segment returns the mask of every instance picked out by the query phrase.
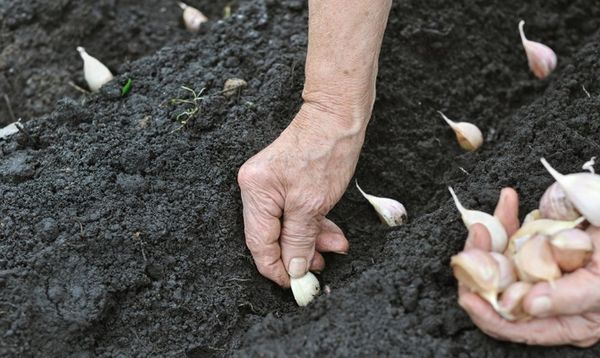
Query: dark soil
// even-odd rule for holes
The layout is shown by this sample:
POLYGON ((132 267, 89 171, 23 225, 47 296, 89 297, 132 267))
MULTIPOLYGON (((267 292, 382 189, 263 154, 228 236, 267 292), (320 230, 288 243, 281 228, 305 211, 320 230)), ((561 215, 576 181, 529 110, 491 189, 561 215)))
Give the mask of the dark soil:
MULTIPOLYGON (((371 208, 352 185, 330 216, 345 229, 352 246, 349 256, 326 256, 328 267, 321 278, 332 289, 307 308, 298 308, 290 294, 259 276, 244 245, 239 191, 235 181, 237 169, 246 159, 273 140, 291 119, 301 101, 306 40, 306 4, 301 1, 238 1, 230 18, 218 20, 227 1, 190 1, 213 18, 198 35, 189 35, 180 25, 178 8, 166 1, 43 1, 0 0, 0 90, 9 96, 15 116, 24 118, 26 132, 0 141, 0 356, 25 357, 234 356, 599 357, 600 345, 589 349, 529 347, 492 340, 480 332, 456 303, 456 285, 448 266, 450 256, 461 249, 466 235, 445 186, 453 185, 466 206, 491 211, 502 186, 513 186, 521 193, 523 213, 533 208, 551 179, 538 161, 543 155, 562 172, 576 172, 591 156, 600 155, 600 31, 600 5, 585 0, 515 1, 401 1, 394 4, 383 47, 375 110, 356 175, 365 191, 402 200, 411 215, 410 223, 397 229, 382 228, 371 208), (559 53, 559 68, 548 80, 538 81, 529 73, 516 26, 522 17, 531 40, 542 39, 559 53), (83 86, 78 44, 108 64, 119 76, 97 94, 83 95, 68 86, 69 80, 83 86), (475 154, 463 153, 435 110, 442 110, 450 117, 475 122, 487 133, 487 144, 475 154), (183 125, 174 119, 187 108, 169 104, 171 98, 190 98, 181 85, 204 91, 198 113, 183 125), (249 84, 238 97, 226 98, 220 92, 226 78, 243 77, 249 84), (129 77, 135 81, 130 95, 120 97, 120 87, 129 77)), ((0 125, 11 122, 6 104, 0 104, 0 125)))

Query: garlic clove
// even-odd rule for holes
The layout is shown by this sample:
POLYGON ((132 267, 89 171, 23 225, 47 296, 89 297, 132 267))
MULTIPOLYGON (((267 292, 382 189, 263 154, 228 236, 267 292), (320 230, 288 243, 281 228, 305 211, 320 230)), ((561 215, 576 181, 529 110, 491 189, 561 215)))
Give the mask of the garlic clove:
POLYGON ((202 12, 197 9, 182 2, 179 2, 178 5, 183 11, 183 21, 187 30, 191 32, 198 32, 200 28, 201 24, 208 21, 208 19, 202 12))
POLYGON ((230 97, 238 93, 241 89, 242 88, 247 86, 247 82, 245 80, 238 78, 229 78, 231 79, 227 79, 224 85, 223 92, 224 96, 229 97, 230 97))
POLYGON ((571 272, 585 266, 591 258, 594 249, 592 240, 589 234, 584 231, 577 229, 567 229, 557 233, 550 238, 550 242, 555 260, 560 268, 566 272, 571 272))
POLYGON ((381 221, 391 227, 398 226, 404 223, 407 217, 407 212, 404 206, 399 202, 392 199, 374 196, 366 193, 361 189, 356 181, 356 186, 362 195, 366 198, 376 211, 381 221))
POLYGON ((465 122, 455 122, 451 120, 440 111, 438 112, 450 127, 454 130, 455 134, 460 146, 464 149, 468 151, 474 151, 478 149, 483 143, 483 136, 481 132, 478 127, 471 123, 465 122))
POLYGON ((524 219, 523 224, 524 225, 533 221, 541 219, 543 217, 539 209, 535 209, 527 214, 524 219))
POLYGON ((500 310, 498 312, 501 316, 510 321, 523 319, 528 317, 523 308, 522 304, 525 297, 529 292, 533 286, 531 283, 519 281, 511 284, 501 295, 499 303, 500 310))
POLYGON ((499 279, 498 292, 500 293, 507 289, 511 284, 517 281, 517 277, 516 272, 514 265, 510 259, 503 255, 499 253, 494 252, 490 252, 490 254, 498 264, 499 272, 499 279))
POLYGON ((299 306, 306 306, 319 294, 320 290, 320 284, 318 280, 315 275, 308 271, 305 275, 300 278, 290 278, 292 292, 296 301, 299 306))
POLYGON ((575 208, 571 202, 570 202, 561 186, 556 182, 545 191, 540 201, 539 208, 542 217, 549 219, 562 220, 574 220, 580 217, 581 215, 575 208))
POLYGON ((577 210, 594 226, 600 226, 600 175, 589 173, 579 173, 564 175, 555 170, 543 157, 541 162, 560 185, 566 194, 567 197, 577 210))
POLYGON ((477 223, 484 225, 490 234, 492 243, 492 251, 497 252, 503 252, 506 248, 508 237, 505 229, 501 223, 496 217, 481 211, 471 210, 467 209, 461 204, 452 187, 448 187, 455 204, 461 215, 463 222, 468 230, 471 226, 477 223))
POLYGON ((526 241, 513 257, 514 262, 519 279, 525 282, 536 283, 542 281, 548 281, 552 284, 555 279, 561 277, 561 271, 554 258, 550 244, 546 236, 541 235, 537 235, 526 241))
POLYGON ((546 78, 555 68, 557 64, 557 57, 554 51, 544 44, 537 42, 528 40, 526 37, 523 28, 525 23, 522 19, 518 25, 522 43, 526 53, 528 61, 528 64, 531 70, 537 78, 542 79, 546 78))
POLYGON ((504 254, 509 257, 512 257, 529 239, 538 234, 540 235, 551 236, 562 230, 574 228, 583 222, 585 218, 581 217, 572 221, 563 221, 547 219, 541 219, 524 223, 510 238, 508 242, 508 246, 504 254))
POLYGON ((465 286, 470 290, 477 293, 486 300, 498 311, 498 305, 497 298, 500 281, 500 275, 498 263, 489 253, 478 249, 470 249, 459 253, 451 258, 451 265, 455 277, 461 285, 465 286))
POLYGON ((84 77, 89 87, 92 92, 96 92, 105 84, 113 79, 113 75, 107 67, 97 59, 89 55, 83 47, 79 46, 77 49, 84 63, 84 77))

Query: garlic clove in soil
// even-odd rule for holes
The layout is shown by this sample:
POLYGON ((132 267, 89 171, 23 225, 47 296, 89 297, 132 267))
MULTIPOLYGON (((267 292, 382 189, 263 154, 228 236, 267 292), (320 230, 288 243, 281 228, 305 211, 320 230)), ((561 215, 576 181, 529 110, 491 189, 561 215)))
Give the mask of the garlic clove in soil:
POLYGON ((292 292, 296 301, 299 306, 306 306, 319 294, 320 290, 320 284, 318 280, 315 275, 308 271, 303 277, 299 278, 290 278, 292 292))
POLYGON ((391 227, 398 226, 404 223, 407 217, 407 212, 404 206, 399 202, 392 199, 374 196, 366 193, 361 189, 356 181, 356 186, 362 195, 366 198, 376 211, 381 221, 391 227))
POLYGON ((502 253, 506 248, 508 237, 505 229, 498 218, 484 212, 473 210, 468 210, 461 204, 452 187, 448 187, 455 204, 461 215, 463 222, 468 230, 471 226, 477 223, 484 225, 490 233, 492 244, 492 251, 502 253))
POLYGON ((502 294, 499 301, 499 306, 500 308, 498 312, 501 316, 508 320, 512 321, 527 318, 528 316, 525 312, 522 305, 523 300, 531 289, 533 285, 527 282, 518 281, 511 284, 502 294))
POLYGON ((533 210, 526 215, 523 221, 523 225, 527 224, 533 221, 543 218, 543 217, 540 210, 538 209, 534 209, 536 210, 533 210))
POLYGON ((89 87, 92 92, 96 92, 105 84, 113 79, 113 75, 107 67, 97 59, 89 55, 83 47, 80 46, 76 48, 84 62, 84 77, 89 87))
POLYGON ((198 32, 200 28, 201 24, 208 21, 208 19, 202 12, 197 9, 182 2, 179 2, 178 5, 183 11, 183 16, 182 14, 184 24, 187 30, 191 32, 198 32))
POLYGON ((455 277, 460 283, 468 288, 472 291, 477 293, 484 299, 490 303, 494 309, 498 310, 498 305, 497 298, 500 281, 500 275, 498 263, 489 253, 478 249, 470 249, 459 253, 451 258, 451 265, 455 277))
POLYGON ((571 272, 585 266, 591 258, 594 249, 592 240, 589 234, 584 231, 577 229, 569 229, 558 232, 549 239, 554 257, 559 267, 565 272, 571 272))
POLYGON ((555 170, 543 157, 541 162, 563 189, 567 197, 577 210, 594 226, 600 226, 600 175, 589 173, 579 173, 564 175, 555 170))
POLYGON ((543 218, 558 220, 574 220, 580 217, 581 215, 575 208, 571 202, 570 202, 561 186, 556 181, 544 193, 540 201, 539 210, 543 218))
POLYGON ((227 79, 224 85, 223 91, 222 91, 224 96, 229 97, 230 97, 238 93, 242 88, 247 86, 247 82, 245 80, 237 78, 229 78, 231 79, 227 79))
POLYGON ((540 79, 546 78, 555 68, 557 64, 557 57, 554 51, 544 44, 537 42, 528 40, 526 37, 523 28, 525 23, 522 19, 518 24, 521 40, 527 56, 529 67, 535 76, 540 79))
POLYGON ((499 277, 498 292, 500 293, 507 289, 511 284, 517 281, 517 277, 516 272, 514 265, 510 259, 503 255, 499 253, 495 252, 490 252, 490 254, 495 261, 497 262, 499 271, 499 277))
POLYGON ((477 150, 483 143, 483 136, 481 132, 478 127, 471 123, 465 122, 455 122, 451 120, 440 111, 438 112, 449 126, 454 130, 455 134, 460 146, 464 149, 471 152, 477 150))
POLYGON ((525 282, 536 283, 542 281, 548 281, 552 285, 553 281, 561 276, 561 271, 554 258, 551 246, 546 236, 541 235, 537 235, 526 241, 513 257, 514 262, 519 279, 525 282))
POLYGON ((528 240, 536 235, 540 235, 551 236, 562 230, 574 228, 583 222, 585 218, 581 217, 572 221, 563 221, 547 219, 541 219, 524 223, 510 238, 508 242, 508 246, 504 254, 509 257, 512 257, 528 240))

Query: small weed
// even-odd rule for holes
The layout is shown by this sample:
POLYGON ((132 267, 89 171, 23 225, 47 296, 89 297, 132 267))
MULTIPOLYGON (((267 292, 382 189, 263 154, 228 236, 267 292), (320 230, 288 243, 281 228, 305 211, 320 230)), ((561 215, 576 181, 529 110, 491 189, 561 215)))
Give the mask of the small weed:
POLYGON ((181 127, 175 130, 183 128, 188 122, 192 118, 200 111, 200 102, 206 97, 202 95, 204 94, 205 88, 203 88, 198 92, 190 88, 185 86, 181 86, 181 88, 191 93, 192 99, 175 98, 170 100, 169 103, 172 105, 184 105, 185 109, 180 113, 176 116, 176 121, 180 123, 181 127))

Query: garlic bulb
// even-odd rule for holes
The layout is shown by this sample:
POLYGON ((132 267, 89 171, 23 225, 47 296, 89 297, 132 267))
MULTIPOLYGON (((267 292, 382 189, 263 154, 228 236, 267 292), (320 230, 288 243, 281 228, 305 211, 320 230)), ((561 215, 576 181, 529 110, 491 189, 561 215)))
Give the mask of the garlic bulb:
POLYGON ((494 258, 487 252, 476 249, 470 249, 459 253, 451 258, 451 265, 455 277, 460 283, 468 288, 472 291, 477 293, 494 307, 498 311, 498 304, 497 300, 500 278, 500 274, 498 264, 494 258))
POLYGON ((178 5, 183 11, 183 19, 186 29, 191 32, 198 32, 201 24, 208 21, 208 19, 202 12, 197 9, 182 2, 179 2, 178 5))
POLYGON ((575 208, 571 202, 567 199, 566 194, 560 185, 556 182, 545 191, 540 201, 539 209, 543 218, 559 220, 574 220, 580 217, 581 215, 575 208))
POLYGON ((533 221, 541 219, 543 217, 539 209, 534 209, 536 210, 533 210, 526 215, 524 219, 523 224, 524 225, 533 221))
POLYGON ((555 68, 557 64, 557 57, 554 51, 547 46, 538 42, 531 41, 526 38, 523 27, 525 23, 522 19, 518 26, 523 46, 526 52, 529 67, 536 77, 543 79, 547 77, 555 68))
POLYGON ((245 80, 237 78, 229 78, 231 79, 227 79, 224 85, 223 92, 224 96, 229 97, 230 97, 238 93, 241 89, 242 88, 247 86, 247 82, 245 80))
POLYGON ((478 223, 484 225, 490 233, 492 244, 492 251, 502 253, 506 248, 508 236, 505 229, 501 223, 496 217, 481 211, 469 210, 463 207, 451 186, 449 189, 455 204, 461 215, 463 222, 467 229, 474 224, 478 223))
POLYGON ((404 223, 407 217, 407 213, 405 207, 399 202, 392 199, 374 196, 366 193, 361 189, 356 181, 356 186, 362 195, 366 198, 376 211, 381 221, 391 227, 398 226, 404 223))
POLYGON ((501 293, 517 280, 517 277, 514 265, 507 257, 499 253, 494 252, 490 252, 490 254, 498 264, 499 274, 499 279, 498 292, 501 293))
POLYGON ((531 238, 536 235, 540 235, 551 236, 562 230, 574 228, 583 222, 586 218, 581 217, 573 221, 562 221, 547 219, 541 219, 529 222, 524 224, 510 237, 506 251, 504 253, 506 256, 511 257, 531 238))
POLYGON ((527 318, 528 316, 525 312, 522 305, 523 300, 532 287, 532 283, 519 281, 512 284, 502 293, 499 304, 500 310, 497 312, 504 318, 511 321, 521 319, 527 318))
POLYGON ((105 84, 113 79, 113 76, 109 69, 97 59, 91 56, 87 53, 83 47, 77 47, 77 51, 79 52, 82 59, 84 63, 84 77, 89 87, 92 92, 96 92, 105 84))
POLYGON ((478 127, 471 123, 465 122, 455 122, 451 120, 441 112, 439 110, 438 112, 450 127, 454 130, 455 134, 460 146, 464 149, 468 151, 475 151, 482 145, 483 141, 483 136, 481 132, 478 127))
POLYGON ((320 291, 320 284, 318 280, 315 275, 308 271, 303 277, 299 278, 290 278, 292 292, 296 301, 299 306, 305 306, 309 304, 320 291))
POLYGON ((551 247, 546 237, 542 235, 536 235, 523 244, 513 257, 518 275, 521 281, 536 283, 542 281, 548 281, 552 284, 554 280, 561 276, 561 272, 554 258, 551 247))
POLYGON ((579 212, 594 226, 600 226, 600 175, 589 173, 579 173, 564 175, 555 170, 543 157, 541 162, 560 185, 565 192, 567 197, 579 212))
POLYGON ((550 238, 550 243, 554 257, 559 267, 566 272, 571 272, 585 266, 590 259, 594 249, 592 240, 589 234, 584 231, 577 229, 567 229, 557 233, 550 238))

